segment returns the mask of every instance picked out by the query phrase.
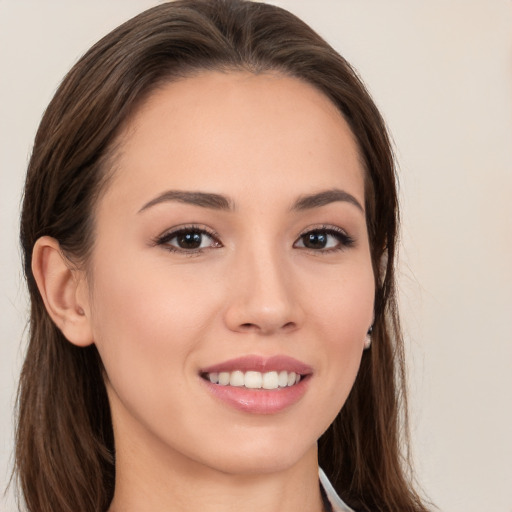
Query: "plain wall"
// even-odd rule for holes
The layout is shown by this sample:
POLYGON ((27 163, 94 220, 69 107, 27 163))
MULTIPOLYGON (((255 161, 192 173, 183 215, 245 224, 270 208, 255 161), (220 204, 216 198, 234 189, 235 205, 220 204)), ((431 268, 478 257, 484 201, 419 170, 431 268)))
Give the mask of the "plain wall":
MULTIPOLYGON (((446 512, 512 512, 512 264, 512 2, 508 0, 320 0, 286 1, 277 2, 305 19, 359 70, 387 121, 396 145, 400 174, 403 224, 400 272, 400 290, 410 374, 410 398, 413 451, 420 483, 433 502, 446 512)), ((0 287, 1 338, 0 353, 0 485, 6 486, 12 462, 14 395, 22 358, 27 306, 17 238, 20 199, 24 175, 38 121, 63 75, 87 48, 116 25, 157 2, 148 0, 72 1, 0 0, 0 212, 1 218, 0 287)), ((12 491, 0 503, 0 510, 15 510, 12 491)))

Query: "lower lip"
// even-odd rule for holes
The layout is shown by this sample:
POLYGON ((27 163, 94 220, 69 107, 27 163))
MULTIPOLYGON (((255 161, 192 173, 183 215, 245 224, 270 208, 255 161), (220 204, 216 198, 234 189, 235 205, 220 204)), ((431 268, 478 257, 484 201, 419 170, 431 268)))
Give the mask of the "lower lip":
POLYGON ((298 402, 304 395, 309 384, 310 376, 308 375, 295 385, 283 388, 279 388, 274 390, 256 389, 249 389, 244 387, 224 386, 218 384, 214 384, 202 378, 203 383, 214 396, 230 406, 247 413, 259 414, 266 415, 279 413, 298 402))

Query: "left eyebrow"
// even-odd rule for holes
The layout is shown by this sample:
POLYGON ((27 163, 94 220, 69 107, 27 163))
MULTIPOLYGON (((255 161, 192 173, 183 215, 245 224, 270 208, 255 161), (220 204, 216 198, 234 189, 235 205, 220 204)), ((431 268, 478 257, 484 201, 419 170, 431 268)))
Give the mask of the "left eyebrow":
POLYGON ((300 211, 324 206, 333 202, 347 202, 354 205, 364 214, 364 209, 360 202, 351 194, 341 189, 331 189, 310 195, 301 196, 293 205, 291 209, 294 211, 300 211))

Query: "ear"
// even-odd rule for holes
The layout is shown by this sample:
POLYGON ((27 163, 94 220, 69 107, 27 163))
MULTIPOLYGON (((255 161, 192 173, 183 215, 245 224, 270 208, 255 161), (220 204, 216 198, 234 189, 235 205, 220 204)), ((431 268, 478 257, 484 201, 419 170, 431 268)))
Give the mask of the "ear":
POLYGON ((38 239, 34 246, 32 257, 32 271, 47 311, 53 321, 68 340, 75 345, 84 347, 93 343, 92 331, 90 323, 90 311, 86 280, 83 272, 72 267, 69 261, 63 253, 56 239, 45 236, 38 239))

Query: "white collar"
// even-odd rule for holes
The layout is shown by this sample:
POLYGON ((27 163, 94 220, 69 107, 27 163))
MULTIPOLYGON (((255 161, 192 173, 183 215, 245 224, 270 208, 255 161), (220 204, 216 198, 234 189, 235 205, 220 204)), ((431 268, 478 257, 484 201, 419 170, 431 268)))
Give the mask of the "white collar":
POLYGON ((351 508, 346 505, 340 498, 322 469, 319 467, 319 478, 322 486, 327 496, 327 497, 333 508, 333 512, 354 512, 351 508))

